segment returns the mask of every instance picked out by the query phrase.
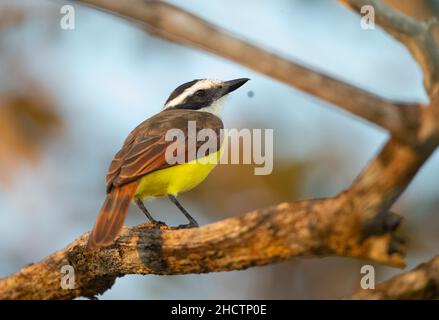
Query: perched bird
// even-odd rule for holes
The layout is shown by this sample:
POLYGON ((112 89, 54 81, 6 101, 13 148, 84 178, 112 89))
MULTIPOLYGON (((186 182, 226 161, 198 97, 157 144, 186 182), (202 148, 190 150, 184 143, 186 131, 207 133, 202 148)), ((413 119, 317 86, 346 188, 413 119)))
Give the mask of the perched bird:
MULTIPOLYGON (((178 227, 198 227, 197 223, 178 201, 176 197, 179 193, 192 189, 205 179, 215 165, 214 161, 199 161, 190 146, 198 150, 203 143, 184 143, 183 149, 187 157, 183 163, 168 163, 165 150, 173 143, 165 138, 168 131, 172 129, 180 129, 185 135, 185 142, 188 142, 189 123, 195 123, 197 132, 202 129, 212 129, 219 138, 223 124, 220 115, 225 96, 245 84, 249 79, 243 78, 228 81, 198 79, 182 84, 173 91, 158 114, 144 121, 129 134, 120 150, 115 156, 110 165, 106 178, 106 198, 99 213, 94 227, 89 237, 88 246, 91 249, 110 244, 118 234, 123 224, 131 202, 135 202, 139 208, 157 228, 165 224, 154 219, 144 205, 143 200, 166 196, 170 199, 187 218, 189 223, 178 227)), ((222 141, 218 138, 218 144, 203 157, 217 157, 221 149, 222 141)))

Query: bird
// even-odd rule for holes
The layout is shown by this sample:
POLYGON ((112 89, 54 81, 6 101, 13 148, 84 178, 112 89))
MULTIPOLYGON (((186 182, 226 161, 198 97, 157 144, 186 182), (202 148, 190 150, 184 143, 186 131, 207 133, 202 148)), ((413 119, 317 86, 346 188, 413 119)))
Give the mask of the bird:
POLYGON ((207 79, 196 79, 185 83, 177 87, 169 96, 160 112, 139 124, 126 138, 121 148, 116 154, 110 164, 106 177, 106 197, 97 216, 95 224, 89 236, 87 247, 92 250, 109 245, 113 242, 121 230, 131 203, 135 203, 145 215, 154 228, 159 228, 167 224, 155 219, 146 208, 144 201, 160 197, 168 197, 187 219, 189 223, 178 226, 177 228, 191 228, 199 226, 197 222, 181 204, 177 199, 178 194, 191 190, 203 181, 215 166, 218 161, 199 161, 217 159, 225 144, 221 132, 224 128, 221 116, 221 112, 226 96, 246 83, 250 78, 240 78, 226 81, 207 79), (219 141, 203 155, 198 158, 195 151, 200 149, 202 143, 197 140, 194 144, 168 141, 166 135, 169 130, 178 129, 184 133, 184 142, 189 142, 189 128, 191 121, 196 127, 196 132, 205 129, 212 129, 219 141), (184 160, 174 163, 168 162, 166 151, 173 143, 184 149, 184 160))

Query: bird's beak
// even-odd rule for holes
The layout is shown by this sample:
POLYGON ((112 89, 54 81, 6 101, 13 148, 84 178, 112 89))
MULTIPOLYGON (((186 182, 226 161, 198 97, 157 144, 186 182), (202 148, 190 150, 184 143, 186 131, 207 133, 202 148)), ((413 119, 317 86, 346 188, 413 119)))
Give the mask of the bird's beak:
POLYGON ((234 91, 243 85, 248 81, 251 80, 248 78, 238 78, 240 79, 236 79, 224 82, 224 88, 223 95, 225 95, 233 91, 234 91))

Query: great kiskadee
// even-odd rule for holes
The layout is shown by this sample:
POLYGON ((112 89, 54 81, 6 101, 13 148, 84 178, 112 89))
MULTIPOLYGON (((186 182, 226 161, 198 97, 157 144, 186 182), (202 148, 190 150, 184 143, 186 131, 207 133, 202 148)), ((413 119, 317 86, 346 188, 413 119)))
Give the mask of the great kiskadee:
MULTIPOLYGON (((186 134, 186 142, 189 122, 196 123, 196 131, 208 128, 213 130, 219 137, 224 125, 219 115, 226 95, 240 87, 250 79, 244 78, 228 81, 198 79, 182 84, 173 91, 167 100, 161 112, 143 122, 129 134, 120 150, 115 156, 110 165, 106 178, 106 188, 107 196, 97 217, 96 223, 89 237, 88 248, 94 248, 110 244, 118 234, 124 222, 130 203, 134 202, 155 227, 159 227, 165 224, 154 219, 145 207, 143 200, 166 196, 173 202, 189 221, 189 223, 178 227, 196 227, 199 225, 175 198, 179 193, 190 190, 203 181, 215 166, 215 161, 201 161, 192 155, 197 153, 189 151, 191 143, 185 143, 187 157, 184 163, 170 164, 166 159, 166 149, 174 142, 165 140, 166 133, 172 129, 179 129, 186 134)), ((208 154, 202 157, 218 157, 223 143, 219 138, 218 145, 208 154)), ((195 148, 199 149, 200 143, 196 142, 195 148)))

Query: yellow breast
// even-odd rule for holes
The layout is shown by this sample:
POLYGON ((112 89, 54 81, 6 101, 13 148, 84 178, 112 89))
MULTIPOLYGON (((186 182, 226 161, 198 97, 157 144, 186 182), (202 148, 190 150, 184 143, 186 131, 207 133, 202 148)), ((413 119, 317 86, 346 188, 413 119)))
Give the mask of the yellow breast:
POLYGON ((217 164, 222 153, 223 147, 221 147, 219 151, 208 156, 183 164, 152 172, 142 177, 136 191, 135 197, 143 199, 166 196, 170 194, 175 196, 179 193, 190 190, 203 181, 217 164))

